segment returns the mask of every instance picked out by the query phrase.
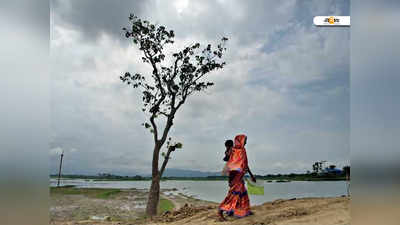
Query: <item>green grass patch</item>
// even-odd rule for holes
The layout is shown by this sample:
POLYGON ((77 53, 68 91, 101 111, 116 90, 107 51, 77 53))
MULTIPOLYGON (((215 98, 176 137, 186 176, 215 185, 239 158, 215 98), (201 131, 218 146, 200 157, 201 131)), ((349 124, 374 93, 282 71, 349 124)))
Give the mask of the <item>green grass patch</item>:
POLYGON ((107 199, 112 198, 116 195, 122 191, 118 189, 111 189, 91 188, 85 188, 65 187, 51 187, 50 190, 50 195, 83 195, 88 197, 95 198, 107 199))
POLYGON ((164 198, 160 198, 159 204, 158 207, 158 213, 161 214, 167 211, 172 211, 174 207, 174 204, 169 200, 164 198))

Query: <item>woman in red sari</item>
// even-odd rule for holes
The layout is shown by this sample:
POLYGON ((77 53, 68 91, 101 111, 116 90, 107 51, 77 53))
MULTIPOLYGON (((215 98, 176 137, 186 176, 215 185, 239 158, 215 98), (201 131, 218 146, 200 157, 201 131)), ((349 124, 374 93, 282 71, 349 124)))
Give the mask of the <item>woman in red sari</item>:
POLYGON ((229 184, 230 188, 226 197, 223 201, 219 206, 218 214, 221 220, 226 220, 223 216, 223 212, 225 212, 229 215, 233 215, 237 217, 243 217, 249 215, 251 215, 249 198, 247 192, 243 178, 248 171, 251 177, 254 182, 256 181, 248 166, 248 162, 246 153, 245 146, 247 139, 245 135, 241 134, 236 136, 234 141, 234 145, 230 153, 229 161, 227 162, 227 166, 229 173, 232 180, 229 184))

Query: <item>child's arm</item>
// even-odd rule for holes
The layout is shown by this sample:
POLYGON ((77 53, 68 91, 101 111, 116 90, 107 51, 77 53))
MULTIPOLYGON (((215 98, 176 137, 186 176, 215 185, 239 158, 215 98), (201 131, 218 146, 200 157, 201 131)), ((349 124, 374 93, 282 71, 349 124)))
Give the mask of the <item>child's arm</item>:
POLYGON ((251 178, 253 182, 256 182, 256 178, 254 177, 249 167, 248 168, 248 172, 251 177, 251 178))

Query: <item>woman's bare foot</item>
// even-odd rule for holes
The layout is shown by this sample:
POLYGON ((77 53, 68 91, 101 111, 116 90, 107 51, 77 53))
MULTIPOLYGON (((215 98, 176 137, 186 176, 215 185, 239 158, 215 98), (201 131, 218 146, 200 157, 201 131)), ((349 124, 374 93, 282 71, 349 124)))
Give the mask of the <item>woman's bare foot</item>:
POLYGON ((219 221, 223 222, 221 221, 226 221, 226 220, 223 215, 223 211, 221 210, 218 211, 218 215, 219 221))

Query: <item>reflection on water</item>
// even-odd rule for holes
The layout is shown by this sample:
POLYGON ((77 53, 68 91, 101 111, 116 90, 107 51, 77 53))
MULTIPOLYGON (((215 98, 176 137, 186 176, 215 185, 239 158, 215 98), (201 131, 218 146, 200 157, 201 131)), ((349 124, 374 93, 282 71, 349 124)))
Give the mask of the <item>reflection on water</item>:
MULTIPOLYGON (((265 192, 264 196, 256 196, 250 195, 250 200, 252 205, 257 205, 262 203, 279 199, 284 199, 306 197, 331 197, 345 195, 347 192, 347 185, 345 181, 319 181, 315 182, 307 181, 293 181, 291 182, 280 183, 270 182, 264 182, 265 192)), ((200 199, 217 202, 221 202, 224 198, 228 190, 228 185, 227 181, 169 181, 161 181, 161 188, 169 189, 176 188, 180 193, 200 199)), ((147 189, 150 187, 150 181, 97 181, 78 179, 66 180, 68 179, 60 181, 62 185, 74 185, 83 188, 115 188, 126 189, 130 188, 147 189)), ((56 186, 58 182, 54 179, 50 179, 50 186, 56 186)))

